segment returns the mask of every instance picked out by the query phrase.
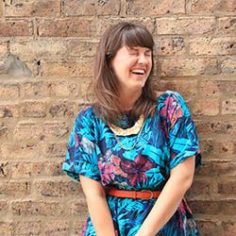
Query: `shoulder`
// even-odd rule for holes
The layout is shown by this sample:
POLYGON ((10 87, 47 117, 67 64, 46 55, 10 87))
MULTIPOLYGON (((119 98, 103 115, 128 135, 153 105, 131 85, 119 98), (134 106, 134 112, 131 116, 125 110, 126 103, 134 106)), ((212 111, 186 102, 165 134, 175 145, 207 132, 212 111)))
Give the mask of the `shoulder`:
POLYGON ((177 116, 190 116, 190 112, 186 102, 182 95, 179 92, 170 90, 166 90, 166 91, 160 94, 159 95, 157 98, 157 109, 160 115, 168 116, 174 113, 179 115, 177 116))

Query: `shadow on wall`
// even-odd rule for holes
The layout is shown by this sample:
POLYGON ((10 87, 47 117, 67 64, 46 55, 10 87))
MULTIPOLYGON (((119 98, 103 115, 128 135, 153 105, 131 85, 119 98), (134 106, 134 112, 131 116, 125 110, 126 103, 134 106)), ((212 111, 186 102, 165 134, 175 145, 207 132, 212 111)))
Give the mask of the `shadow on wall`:
POLYGON ((4 61, 3 64, 0 64, 0 75, 5 74, 10 75, 15 77, 22 76, 30 77, 32 76, 32 72, 25 63, 20 60, 19 57, 10 53, 9 52, 6 56, 4 61))

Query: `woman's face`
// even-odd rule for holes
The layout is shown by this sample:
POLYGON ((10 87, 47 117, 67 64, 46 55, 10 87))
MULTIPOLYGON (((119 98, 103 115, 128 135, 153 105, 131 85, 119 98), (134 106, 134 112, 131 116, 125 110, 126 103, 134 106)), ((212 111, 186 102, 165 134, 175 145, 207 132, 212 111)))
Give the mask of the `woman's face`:
POLYGON ((122 89, 123 88, 134 89, 141 89, 143 88, 152 68, 152 53, 151 49, 143 47, 137 46, 133 47, 123 46, 117 52, 115 56, 112 60, 111 64, 119 83, 119 87, 122 89))

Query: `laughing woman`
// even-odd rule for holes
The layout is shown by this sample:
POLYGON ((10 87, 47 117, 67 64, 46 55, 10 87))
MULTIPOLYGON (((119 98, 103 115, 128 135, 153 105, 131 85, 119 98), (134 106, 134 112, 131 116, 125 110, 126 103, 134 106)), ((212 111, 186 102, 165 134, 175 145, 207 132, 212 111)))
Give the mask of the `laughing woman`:
POLYGON ((201 158, 196 130, 189 110, 182 96, 177 92, 168 90, 157 97, 153 84, 153 52, 154 42, 151 34, 143 25, 124 22, 113 26, 106 31, 102 37, 99 44, 96 57, 94 80, 94 94, 96 99, 94 103, 80 112, 75 120, 68 143, 68 149, 63 168, 69 176, 81 182, 82 188, 86 198, 89 216, 82 232, 83 236, 183 236, 198 236, 199 233, 191 212, 184 198, 186 192, 192 184, 195 169, 201 158))

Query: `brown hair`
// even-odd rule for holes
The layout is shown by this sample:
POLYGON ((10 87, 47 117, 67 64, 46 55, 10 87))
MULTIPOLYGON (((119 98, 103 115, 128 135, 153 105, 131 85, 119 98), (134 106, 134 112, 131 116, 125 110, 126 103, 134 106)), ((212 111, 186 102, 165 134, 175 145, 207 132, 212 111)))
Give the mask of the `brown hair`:
MULTIPOLYGON (((118 102, 119 95, 118 88, 118 82, 110 64, 117 52, 121 47, 125 45, 129 47, 138 46, 149 48, 153 52, 154 42, 151 33, 143 25, 126 22, 122 22, 113 26, 106 30, 99 43, 97 50, 94 72, 94 80, 93 87, 95 98, 94 108, 96 115, 98 115, 107 122, 115 123, 117 118, 122 112, 120 108, 120 104, 118 102)), ((155 89, 152 76, 153 74, 153 67, 146 82, 141 95, 135 103, 131 112, 132 117, 137 118, 142 114, 146 117, 153 114, 156 101, 155 89)), ((153 61, 153 53, 152 54, 152 63, 153 61)))

